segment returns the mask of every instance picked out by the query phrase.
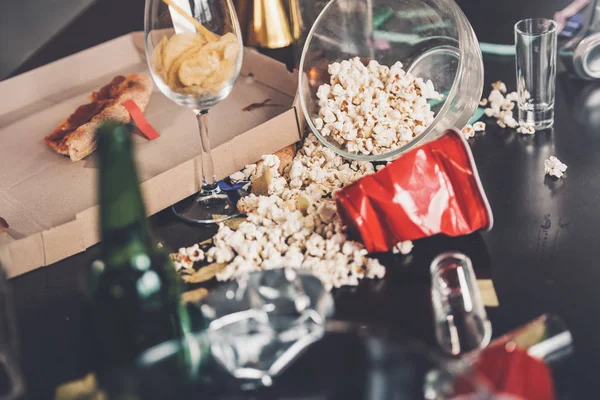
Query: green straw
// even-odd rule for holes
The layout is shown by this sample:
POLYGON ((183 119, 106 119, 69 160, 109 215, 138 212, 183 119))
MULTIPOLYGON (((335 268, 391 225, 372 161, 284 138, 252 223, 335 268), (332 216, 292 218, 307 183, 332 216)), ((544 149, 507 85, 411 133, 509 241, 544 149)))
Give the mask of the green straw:
POLYGON ((390 19, 394 14, 392 10, 388 8, 383 8, 385 9, 379 9, 375 11, 374 12, 373 20, 373 24, 374 30, 378 28, 390 19))
POLYGON ((497 55, 502 56, 515 56, 515 50, 514 45, 508 45, 496 44, 480 42, 480 47, 483 54, 497 55))
POLYGON ((443 21, 439 22, 427 24, 413 28, 413 32, 417 32, 418 33, 430 30, 441 29, 450 27, 450 23, 447 21, 443 21))
MULTIPOLYGON (((404 43, 410 45, 416 44, 426 39, 417 34, 414 34, 391 32, 379 30, 374 30, 374 36, 376 39, 385 40, 394 43, 404 43)), ((480 42, 480 47, 483 54, 486 54, 502 56, 515 56, 515 50, 513 45, 508 45, 496 44, 480 42)), ((423 26, 417 29, 421 31, 432 28, 433 24, 423 26)), ((436 26, 441 28, 441 23, 436 26)))
POLYGON ((480 107, 478 107, 475 112, 474 115, 470 121, 469 124, 472 125, 483 117, 484 113, 484 108, 480 107))

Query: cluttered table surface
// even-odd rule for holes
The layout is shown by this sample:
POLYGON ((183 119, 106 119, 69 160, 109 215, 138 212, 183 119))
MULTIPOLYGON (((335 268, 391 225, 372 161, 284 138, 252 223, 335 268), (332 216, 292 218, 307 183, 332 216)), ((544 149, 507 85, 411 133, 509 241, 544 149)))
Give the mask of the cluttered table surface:
MULTIPOLYGON (((418 241, 410 257, 390 256, 386 260, 387 272, 384 280, 364 281, 359 287, 333 290, 337 319, 348 319, 362 324, 384 326, 399 335, 405 335, 435 345, 429 287, 429 265, 435 256, 445 250, 459 250, 471 257, 478 277, 493 279, 500 307, 487 309, 495 335, 503 334, 546 312, 560 315, 573 333, 576 352, 564 380, 569 381, 570 391, 564 397, 576 399, 593 398, 598 391, 597 374, 600 361, 600 298, 597 290, 600 273, 595 263, 595 252, 600 243, 595 227, 600 225, 600 180, 597 173, 600 168, 600 121, 595 115, 600 84, 578 82, 559 72, 556 99, 555 129, 526 136, 500 128, 490 119, 486 131, 469 140, 483 184, 495 216, 495 226, 491 232, 458 238, 436 237, 418 241), (553 155, 568 165, 567 175, 559 181, 544 175, 544 160, 553 155)), ((78 349, 88 340, 80 329, 83 281, 89 266, 100 252, 96 246, 83 253, 14 279, 13 283, 21 341, 21 358, 30 398, 50 398, 56 385, 86 374, 78 349)), ((143 1, 132 1, 120 7, 119 15, 136 15, 130 19, 117 18, 111 26, 107 12, 120 1, 99 1, 82 16, 82 20, 67 29, 27 64, 27 68, 33 68, 70 53, 142 27, 143 1)), ((459 3, 471 21, 480 41, 510 44, 514 20, 532 16, 549 16, 569 3, 564 1, 480 2, 463 0, 459 3)), ((152 218, 155 233, 173 250, 199 242, 216 233, 216 228, 185 225, 167 209, 152 218)), ((486 85, 484 95, 489 93, 491 81, 503 80, 511 91, 515 89, 514 58, 484 55, 486 85)))

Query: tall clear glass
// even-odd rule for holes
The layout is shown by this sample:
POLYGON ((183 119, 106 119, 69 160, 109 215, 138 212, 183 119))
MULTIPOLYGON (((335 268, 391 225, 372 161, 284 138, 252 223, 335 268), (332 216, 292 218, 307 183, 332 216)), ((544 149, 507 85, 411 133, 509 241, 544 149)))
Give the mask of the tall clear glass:
POLYGON ((201 153, 202 175, 200 183, 201 191, 192 199, 178 204, 173 207, 175 213, 184 220, 195 223, 215 223, 238 215, 235 205, 228 195, 220 190, 215 174, 208 131, 208 110, 227 97, 232 90, 241 69, 243 51, 242 40, 239 23, 231 0, 147 0, 145 14, 145 41, 147 58, 152 77, 163 94, 176 103, 191 108, 197 117, 201 142, 201 153))
POLYGON ((540 18, 522 20, 516 23, 515 30, 516 66, 518 101, 518 113, 520 125, 533 126, 537 131, 553 127, 554 117, 557 48, 557 25, 553 20, 540 18))

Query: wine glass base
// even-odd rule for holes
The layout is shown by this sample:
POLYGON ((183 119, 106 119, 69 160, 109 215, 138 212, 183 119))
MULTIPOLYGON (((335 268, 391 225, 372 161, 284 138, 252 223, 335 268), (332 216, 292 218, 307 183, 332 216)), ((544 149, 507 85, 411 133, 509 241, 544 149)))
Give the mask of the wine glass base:
POLYGON ((236 205, 225 192, 215 193, 201 193, 172 206, 173 212, 180 218, 187 222, 198 224, 209 224, 218 223, 241 215, 238 211, 236 205))

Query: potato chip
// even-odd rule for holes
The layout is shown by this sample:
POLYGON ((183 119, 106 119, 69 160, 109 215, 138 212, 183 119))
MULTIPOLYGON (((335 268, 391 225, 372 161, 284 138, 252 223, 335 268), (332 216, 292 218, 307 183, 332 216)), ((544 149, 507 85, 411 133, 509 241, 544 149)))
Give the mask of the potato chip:
POLYGON ((268 188, 273 179, 272 174, 270 169, 263 166, 263 173, 259 176, 252 180, 252 187, 251 191, 253 195, 260 196, 268 196, 268 188))
POLYGON ((220 69, 212 74, 204 81, 203 86, 206 90, 215 93, 222 89, 225 84, 230 80, 233 75, 234 69, 234 65, 229 62, 222 62, 220 65, 220 69))
POLYGON ((163 51, 168 39, 166 36, 163 36, 159 43, 154 49, 151 58, 151 63, 155 73, 159 75, 164 80, 165 76, 164 73, 165 71, 163 65, 163 51))
POLYGON ((239 51, 239 46, 237 42, 233 43, 230 43, 226 45, 223 56, 224 60, 229 60, 233 61, 237 58, 239 51))
POLYGON ((204 246, 209 245, 213 243, 213 239, 212 238, 208 238, 210 239, 207 239, 199 243, 199 244, 201 247, 204 246))
POLYGON ((185 86, 202 85, 205 80, 218 72, 221 62, 217 53, 213 51, 205 51, 210 45, 206 45, 203 49, 192 58, 190 58, 184 61, 179 69, 179 79, 185 86))
POLYGON ((179 79, 179 70, 183 62, 191 58, 195 57, 198 52, 201 51, 203 44, 198 44, 188 49, 181 54, 175 59, 170 67, 167 71, 166 78, 166 82, 169 87, 174 90, 178 88, 184 87, 184 86, 179 79))
POLYGON ((229 32, 225 34, 219 39, 219 42, 225 44, 234 43, 238 41, 237 38, 237 36, 231 32, 229 32))
POLYGON ((97 400, 107 399, 109 397, 99 390, 97 386, 95 374, 90 373, 83 378, 65 383, 59 386, 55 390, 55 400, 76 400, 80 399, 97 400))
POLYGON ((205 298, 207 295, 208 297, 209 291, 205 288, 200 288, 193 290, 182 293, 181 298, 181 302, 185 304, 198 302, 205 298))
POLYGON ((273 154, 278 157, 280 161, 280 165, 278 170, 282 175, 285 169, 292 164, 293 160, 297 153, 296 144, 293 144, 285 147, 273 154))
POLYGON ((209 54, 216 53, 220 59, 222 58, 223 50, 223 46, 219 43, 221 42, 208 42, 202 49, 202 50, 205 54, 209 54))
POLYGON ((184 87, 180 87, 176 89, 177 92, 188 96, 199 97, 203 94, 207 92, 206 91, 202 86, 194 85, 192 86, 184 87))
POLYGON ((210 49, 211 51, 215 51, 219 54, 220 58, 224 58, 224 53, 227 46, 233 43, 237 44, 237 37, 230 32, 222 37, 216 42, 212 42, 207 44, 207 49, 210 49))
POLYGON ((226 267, 227 263, 214 263, 209 265, 208 265, 201 268, 192 275, 186 275, 182 276, 182 280, 187 283, 193 284, 196 283, 202 283, 211 280, 220 272, 226 267))
POLYGON ((246 217, 237 217, 235 218, 229 219, 223 222, 223 224, 233 230, 237 230, 242 223, 248 220, 247 219, 246 217))
POLYGON ((303 215, 307 215, 307 211, 311 204, 310 197, 309 199, 308 195, 303 194, 299 194, 296 198, 295 202, 296 204, 296 210, 301 211, 303 215))
POLYGON ((166 83, 172 90, 182 94, 199 97, 204 93, 213 94, 221 90, 230 80, 235 72, 236 62, 240 49, 237 36, 232 33, 228 33, 214 41, 207 41, 201 34, 183 33, 172 36, 166 43, 161 41, 153 53, 152 62, 154 70, 161 75, 166 83))
POLYGON ((163 52, 163 66, 164 70, 169 71, 174 61, 180 57, 187 50, 200 44, 204 44, 205 40, 202 36, 189 32, 184 32, 172 36, 165 45, 163 52))

